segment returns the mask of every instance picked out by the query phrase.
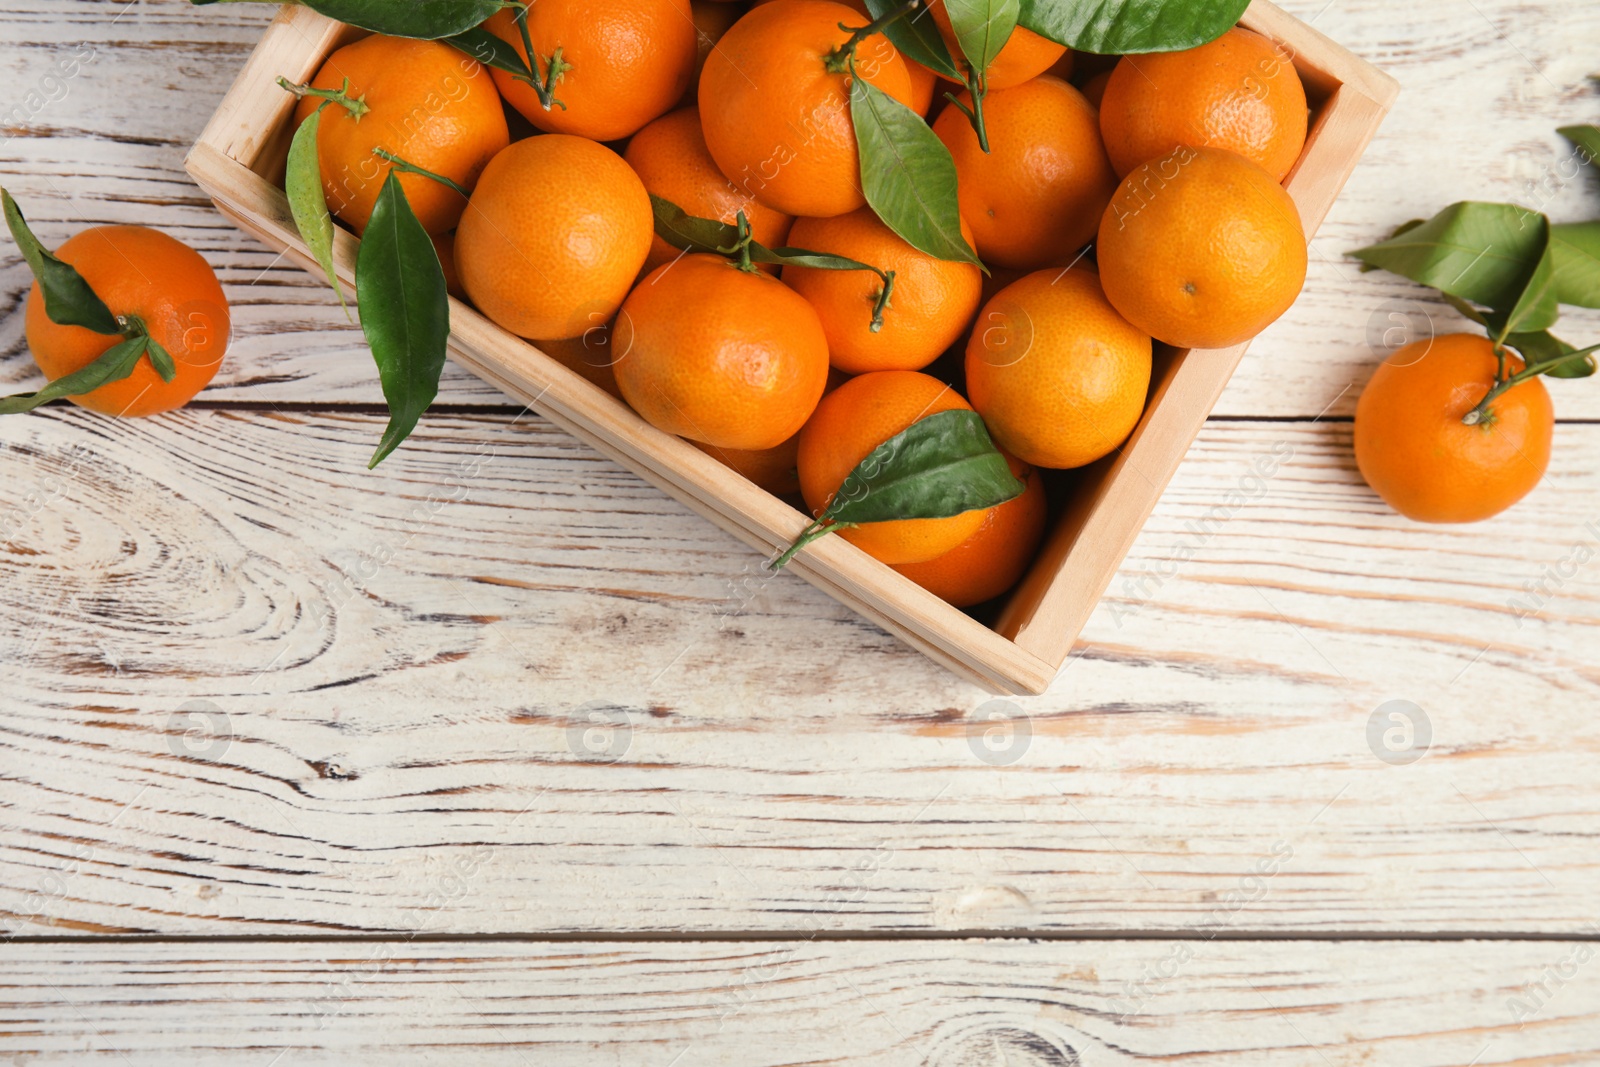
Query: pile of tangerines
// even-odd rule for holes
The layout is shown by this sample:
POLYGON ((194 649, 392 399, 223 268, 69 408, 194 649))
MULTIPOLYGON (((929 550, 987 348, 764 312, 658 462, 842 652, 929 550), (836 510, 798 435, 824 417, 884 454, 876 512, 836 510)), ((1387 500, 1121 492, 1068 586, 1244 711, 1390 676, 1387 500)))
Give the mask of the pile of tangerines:
MULTIPOLYGON (((900 54, 863 5, 814 0, 626 0, 597 9, 551 0, 528 7, 523 27, 505 10, 482 27, 539 77, 530 80, 443 43, 372 35, 335 52, 301 93, 300 120, 327 106, 319 138, 323 183, 332 213, 361 233, 391 159, 417 217, 434 239, 452 289, 489 318, 613 392, 655 427, 683 437, 775 494, 799 493, 819 516, 867 457, 931 414, 974 409, 1014 475, 1001 500, 953 514, 834 524, 848 540, 959 606, 991 599, 1013 585, 1039 545, 1047 511, 1039 468, 1076 468, 1103 458, 1126 440, 1145 408, 1154 343, 1214 349, 1247 340, 1289 307, 1303 283, 1307 251, 1297 210, 1281 186, 1306 138, 1307 99, 1292 66, 1270 40, 1238 27, 1190 51, 1121 58, 1085 57, 1018 27, 986 68, 958 86, 900 54), (946 259, 913 246, 868 205, 849 94, 860 77, 927 123, 954 163, 961 244, 976 254, 946 259), (729 244, 676 242, 661 209, 719 225, 729 244)), ((962 53, 941 0, 903 17, 931 19, 958 60, 962 53)))

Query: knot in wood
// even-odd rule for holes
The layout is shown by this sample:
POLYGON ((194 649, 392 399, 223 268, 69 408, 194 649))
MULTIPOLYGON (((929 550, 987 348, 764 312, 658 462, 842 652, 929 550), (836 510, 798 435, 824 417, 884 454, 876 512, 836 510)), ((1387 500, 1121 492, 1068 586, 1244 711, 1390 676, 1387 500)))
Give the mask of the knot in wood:
POLYGON ((1080 1061, 1075 1049, 1068 1045, 1060 1045, 1036 1033, 1014 1026, 997 1026, 964 1033, 937 1048, 925 1062, 924 1067, 1079 1067, 1080 1061))

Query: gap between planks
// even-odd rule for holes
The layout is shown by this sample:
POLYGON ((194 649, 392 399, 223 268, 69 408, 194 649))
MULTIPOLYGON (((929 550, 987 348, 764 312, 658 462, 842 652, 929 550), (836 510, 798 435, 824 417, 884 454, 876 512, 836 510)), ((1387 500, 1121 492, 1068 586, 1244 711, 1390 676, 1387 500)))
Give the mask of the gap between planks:
POLYGON ((972 928, 953 930, 820 930, 802 934, 793 930, 741 930, 708 932, 629 930, 572 932, 546 931, 519 933, 450 934, 401 933, 276 935, 192 935, 124 934, 20 935, 2 939, 5 944, 58 945, 176 944, 315 945, 414 943, 423 944, 601 944, 646 943, 705 945, 752 943, 894 943, 986 941, 1003 942, 1192 942, 1269 943, 1302 942, 1333 944, 1404 943, 1600 943, 1600 931, 1543 932, 1535 930, 1465 931, 1382 931, 1355 933, 1320 930, 1251 928, 1232 930, 1143 930, 1128 928, 1073 930, 1023 930, 1004 928, 972 928))

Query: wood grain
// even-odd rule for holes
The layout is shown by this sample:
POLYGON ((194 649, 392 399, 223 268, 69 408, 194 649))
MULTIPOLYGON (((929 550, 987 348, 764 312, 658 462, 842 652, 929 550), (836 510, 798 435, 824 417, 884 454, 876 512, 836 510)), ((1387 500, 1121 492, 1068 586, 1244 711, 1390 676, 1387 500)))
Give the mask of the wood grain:
POLYGON ((1563 425, 1547 483, 1506 517, 1468 528, 1419 528, 1391 514, 1357 480, 1344 423, 1213 423, 1201 437, 1051 694, 998 705, 795 579, 760 580, 752 552, 535 417, 436 417, 378 473, 363 470, 381 415, 207 410, 121 424, 54 408, 0 424, 0 478, 37 494, 0 553, 0 741, 7 749, 0 781, 0 903, 10 930, 193 933, 850 930, 1179 930, 1202 919, 1281 841, 1296 855, 1237 926, 1261 931, 1580 931, 1599 905, 1593 811, 1600 565, 1594 562, 1600 427, 1563 425), (1433 726, 1425 759, 1398 767, 1375 757, 1368 720, 1389 699, 1415 700, 1433 726), (487 848, 469 893, 441 896, 442 879, 487 848), (1026 747, 986 716, 1026 715, 1026 747))
POLYGON ((298 1064, 677 1065, 704 1067, 1109 1067, 1157 1062, 1221 1062, 1242 1066, 1406 1064, 1410 1067, 1585 1063, 1600 1057, 1600 948, 1590 942, 1364 943, 1260 943, 1196 939, 1185 941, 925 941, 836 944, 809 942, 658 944, 417 943, 11 945, 0 995, 0 1048, 18 1063, 162 1065, 174 1062, 238 1065, 298 1064))
MULTIPOLYGON (((1391 328, 1454 330, 1468 325, 1418 287, 1381 273, 1362 275, 1341 253, 1384 236, 1394 225, 1461 199, 1515 200, 1546 210, 1559 221, 1594 217, 1600 208, 1592 167, 1567 177, 1573 153, 1553 128, 1600 119, 1600 99, 1584 77, 1595 63, 1570 42, 1600 37, 1600 8, 1562 3, 1536 18, 1517 0, 1409 5, 1402 12, 1380 0, 1290 0, 1284 7, 1401 80, 1400 99, 1313 245, 1310 276, 1297 306, 1255 342, 1217 410, 1226 416, 1347 416, 1377 357, 1368 342, 1391 328)), ((118 0, 6 0, 0 18, 0 60, 17 103, 82 41, 102 50, 67 86, 67 95, 22 118, 1 116, 0 175, 54 245, 83 222, 134 221, 158 226, 197 246, 221 272, 235 311, 234 348, 207 399, 259 402, 381 403, 369 355, 324 285, 244 237, 206 205, 182 171, 182 158, 273 11, 268 5, 214 5, 198 13, 183 0, 139 0, 114 24, 106 16, 124 7, 118 0)), ((16 315, 0 316, 0 387, 15 389, 35 380, 16 315)), ((1600 418, 1600 391, 1581 381, 1554 384, 1559 412, 1566 418, 1600 418)), ((505 405, 503 396, 452 367, 440 396, 443 402, 505 405)), ((0 308, 16 308, 27 283, 26 269, 9 249, 0 260, 0 308)), ((1600 336, 1600 314, 1568 311, 1563 333, 1584 344, 1600 336)))

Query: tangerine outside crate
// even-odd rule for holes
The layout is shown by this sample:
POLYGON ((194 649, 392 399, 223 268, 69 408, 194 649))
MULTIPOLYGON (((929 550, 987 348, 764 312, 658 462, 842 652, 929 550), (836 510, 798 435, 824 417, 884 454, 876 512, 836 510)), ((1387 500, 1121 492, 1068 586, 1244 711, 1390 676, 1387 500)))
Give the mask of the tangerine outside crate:
MULTIPOLYGON (((1147 409, 1122 450, 1081 472, 1036 561, 989 627, 938 599, 840 538, 824 538, 803 551, 788 568, 952 670, 997 691, 1037 693, 1048 687, 1236 367, 1247 346, 1218 350, 1158 350, 1147 409)), ((454 361, 619 462, 759 550, 770 554, 797 536, 809 518, 686 442, 651 427, 618 400, 452 297, 450 353, 454 361)), ((331 51, 361 34, 300 5, 286 3, 267 30, 187 158, 186 169, 222 212, 258 239, 320 274, 294 226, 281 185, 294 100, 274 83, 278 75, 300 84, 310 79, 331 51)), ((1265 0, 1253 0, 1239 24, 1276 40, 1306 85, 1313 112, 1305 150, 1286 182, 1310 236, 1315 233, 1399 90, 1394 80, 1265 0)), ((352 289, 357 238, 336 228, 335 258, 338 275, 352 289)))

